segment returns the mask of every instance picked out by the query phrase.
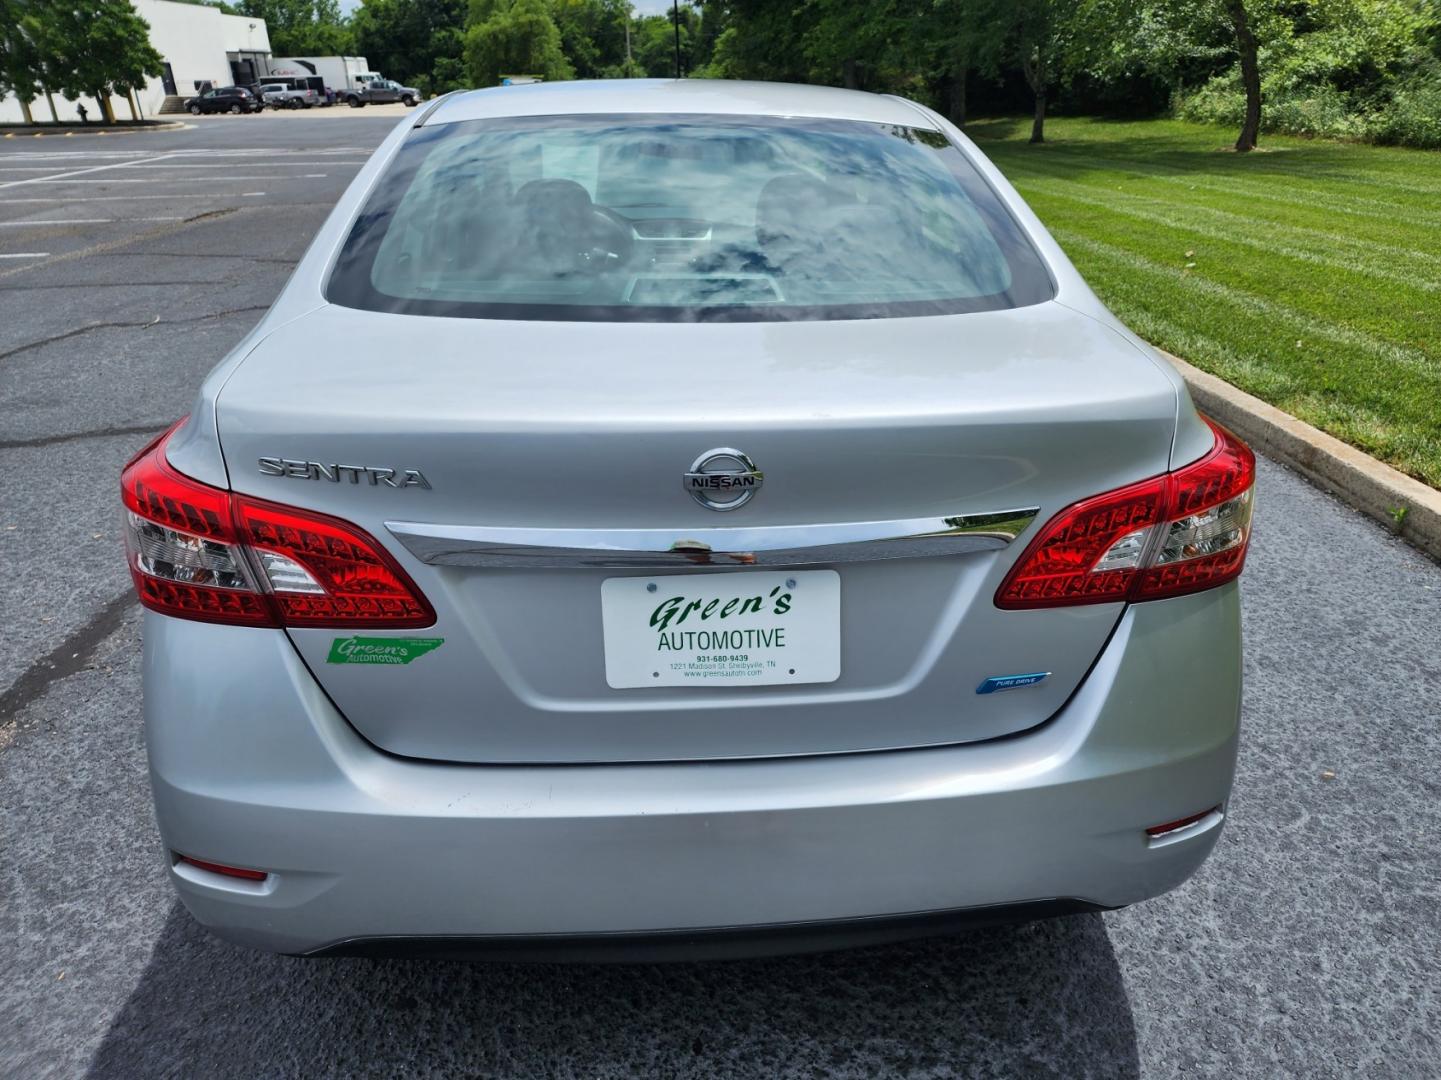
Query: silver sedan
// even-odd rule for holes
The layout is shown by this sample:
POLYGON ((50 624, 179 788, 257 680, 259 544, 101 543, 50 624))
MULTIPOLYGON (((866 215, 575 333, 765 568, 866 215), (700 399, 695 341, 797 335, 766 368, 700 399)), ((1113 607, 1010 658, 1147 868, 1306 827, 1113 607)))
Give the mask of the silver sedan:
POLYGON ((1102 307, 1016 192, 963 134, 931 110, 897 98, 811 87, 712 81, 619 81, 502 88, 446 96, 398 124, 341 199, 267 316, 207 378, 188 417, 131 461, 122 478, 130 566, 145 615, 145 712, 156 809, 168 874, 191 913, 220 936, 260 948, 307 955, 387 951, 624 958, 776 952, 945 932, 967 923, 1120 907, 1172 889, 1196 870, 1218 839, 1234 772, 1241 681, 1238 581, 1250 539, 1254 457, 1232 434, 1198 416, 1177 374, 1102 307))

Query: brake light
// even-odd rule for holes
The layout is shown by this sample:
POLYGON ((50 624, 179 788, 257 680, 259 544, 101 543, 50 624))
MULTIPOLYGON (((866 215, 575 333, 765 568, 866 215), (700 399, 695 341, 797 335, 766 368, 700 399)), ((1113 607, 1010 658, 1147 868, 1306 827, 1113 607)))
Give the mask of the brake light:
POLYGON ((269 627, 400 628, 427 626, 435 621, 434 611, 399 565, 368 534, 340 519, 239 495, 200 483, 173 470, 163 452, 174 427, 134 457, 122 474, 128 561, 141 604, 164 614, 201 621, 269 627))
POLYGON ((1227 430, 1207 419, 1217 442, 1205 457, 1176 471, 1075 503, 1052 518, 1007 576, 994 598, 997 606, 1008 610, 1110 602, 1152 600, 1208 589, 1236 578, 1242 571, 1250 536, 1255 470, 1254 456, 1248 447, 1227 430))

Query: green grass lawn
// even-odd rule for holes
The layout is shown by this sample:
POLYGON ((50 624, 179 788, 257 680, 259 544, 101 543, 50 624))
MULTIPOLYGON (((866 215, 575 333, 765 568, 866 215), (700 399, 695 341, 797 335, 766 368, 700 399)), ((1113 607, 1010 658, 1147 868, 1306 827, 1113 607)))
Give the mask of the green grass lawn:
POLYGON ((1441 153, 1266 136, 1261 153, 1229 153, 1233 131, 1173 121, 1049 120, 1046 145, 1028 146, 1029 120, 979 121, 966 129, 1020 191, 1107 305, 1138 334, 1200 367, 1441 489, 1441 153))

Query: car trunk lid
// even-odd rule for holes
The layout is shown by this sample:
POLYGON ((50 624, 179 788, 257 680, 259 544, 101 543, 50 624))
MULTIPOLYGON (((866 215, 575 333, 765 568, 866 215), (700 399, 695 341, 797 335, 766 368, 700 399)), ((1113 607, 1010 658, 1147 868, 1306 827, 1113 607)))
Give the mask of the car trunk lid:
POLYGON ((382 749, 407 756, 474 762, 581 762, 710 759, 860 751, 965 742, 1013 733, 1045 721, 1078 686, 1120 615, 1116 603, 1049 611, 999 611, 991 600, 1001 578, 1042 522, 1065 504, 1167 469, 1175 423, 1175 384, 1111 330, 1056 303, 1009 311, 913 319, 787 323, 556 323, 400 317, 327 307, 278 330, 239 367, 218 398, 218 430, 235 490, 341 517, 365 528, 399 559, 438 612, 433 629, 369 635, 312 629, 289 631, 317 678, 354 727, 382 749), (834 679, 742 685, 618 685, 607 663, 604 593, 611 579, 644 578, 661 600, 725 573, 736 598, 820 581, 815 571, 834 571, 838 612, 834 679), (764 484, 742 508, 718 514, 688 494, 682 479, 701 456, 723 448, 752 458, 764 484), (1015 543, 853 544, 827 548, 806 538, 878 539, 961 518, 990 534, 1019 513, 1037 516, 1015 543), (549 553, 547 559, 466 559, 498 535, 549 553), (355 662, 369 639, 396 641, 416 654, 404 662, 355 662), (573 558, 566 551, 674 549, 671 559, 573 558), (988 680, 1045 674, 999 694, 988 680), (801 546, 803 557, 766 557, 801 546))

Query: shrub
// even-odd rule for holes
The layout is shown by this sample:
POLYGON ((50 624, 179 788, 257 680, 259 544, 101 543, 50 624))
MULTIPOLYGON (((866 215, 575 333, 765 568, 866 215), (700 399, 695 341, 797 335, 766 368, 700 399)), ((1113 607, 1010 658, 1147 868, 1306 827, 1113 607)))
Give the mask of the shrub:
MULTIPOLYGON (((1366 102, 1327 83, 1304 86, 1268 86, 1265 91, 1262 118, 1263 131, 1359 140, 1424 148, 1441 148, 1441 65, 1429 65, 1392 84, 1386 93, 1366 102)), ((1174 112, 1184 120, 1238 127, 1244 116, 1244 97, 1235 72, 1214 77, 1195 91, 1175 99, 1174 112)))
POLYGON ((1417 71, 1397 85, 1388 104, 1370 117, 1371 135, 1377 142, 1426 148, 1441 149, 1441 67, 1417 71))

